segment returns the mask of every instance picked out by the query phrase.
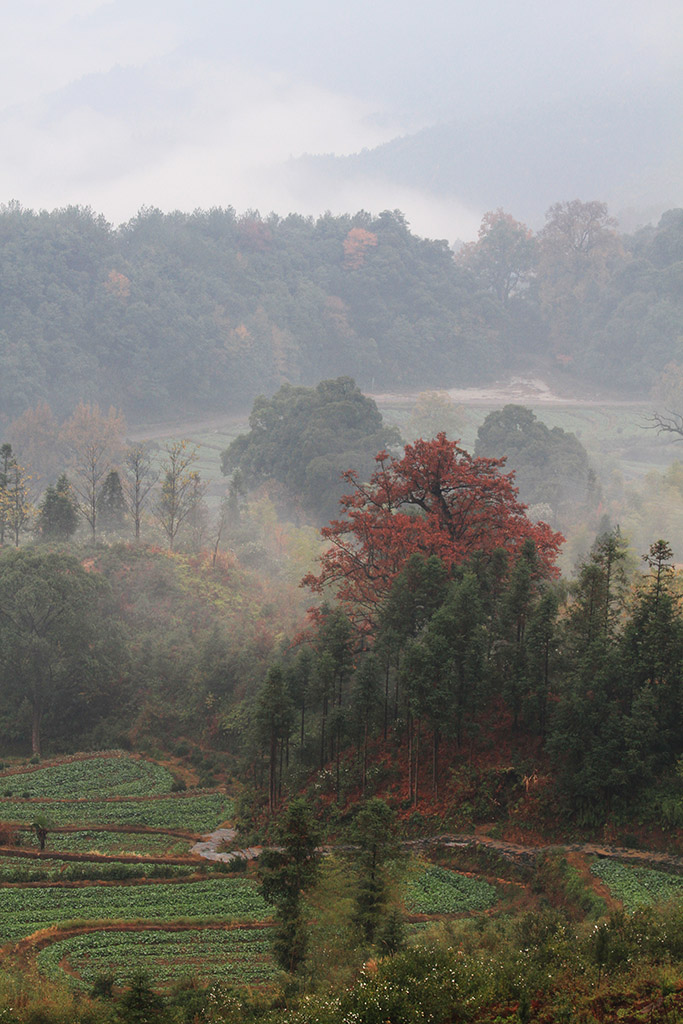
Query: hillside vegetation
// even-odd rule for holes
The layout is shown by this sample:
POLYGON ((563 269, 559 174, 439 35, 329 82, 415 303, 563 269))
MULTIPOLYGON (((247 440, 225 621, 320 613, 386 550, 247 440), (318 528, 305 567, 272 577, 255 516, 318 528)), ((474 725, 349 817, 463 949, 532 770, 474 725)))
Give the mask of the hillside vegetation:
POLYGON ((12 203, 0 209, 0 340, 4 366, 0 379, 0 415, 14 417, 43 400, 61 416, 83 400, 119 407, 134 421, 179 414, 247 408, 256 394, 274 392, 283 381, 304 385, 343 374, 353 376, 365 389, 475 383, 521 367, 538 366, 569 374, 576 381, 642 394, 658 380, 667 364, 681 360, 678 349, 682 326, 683 212, 671 211, 654 227, 621 237, 603 204, 572 201, 551 207, 545 227, 537 236, 502 210, 485 216, 479 240, 455 255, 445 242, 416 238, 399 212, 318 218, 237 215, 231 208, 168 214, 147 208, 117 230, 90 210, 76 207, 38 214, 12 203))
MULTIPOLYGON (((85 209, 35 215, 14 205, 0 211, 3 369, 0 387, 9 440, 0 446, 0 931, 0 1017, 16 1024, 263 1021, 302 1024, 535 1021, 673 1021, 683 1005, 680 883, 683 811, 683 579, 650 495, 637 506, 648 541, 635 553, 611 515, 633 511, 625 487, 599 476, 580 438, 512 403, 485 416, 471 451, 454 439, 464 416, 442 395, 422 394, 406 424, 414 440, 406 446, 348 374, 393 385, 473 381, 540 360, 556 373, 637 393, 653 385, 667 409, 683 395, 680 282, 683 215, 677 210, 632 238, 619 237, 602 203, 557 203, 537 237, 502 211, 486 215, 478 241, 459 251, 412 236, 400 215, 277 219, 222 210, 186 215, 146 211, 117 231, 85 209), (127 442, 122 407, 134 418, 237 406, 258 390, 246 435, 213 440, 211 461, 189 440, 170 439, 161 447, 127 442), (580 557, 572 579, 560 576, 565 523, 580 557), (220 457, 226 480, 210 481, 220 457)), ((680 502, 681 466, 644 482, 680 502)))

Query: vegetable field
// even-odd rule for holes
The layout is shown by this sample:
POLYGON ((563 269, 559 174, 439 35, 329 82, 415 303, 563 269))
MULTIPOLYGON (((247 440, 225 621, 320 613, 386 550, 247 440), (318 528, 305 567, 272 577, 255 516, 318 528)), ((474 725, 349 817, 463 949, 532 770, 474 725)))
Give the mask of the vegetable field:
POLYGON ((592 872, 608 886, 613 896, 624 904, 625 908, 630 911, 642 907, 666 902, 683 897, 683 877, 660 871, 637 866, 628 866, 616 860, 601 860, 592 865, 592 872))
MULTIPOLYGON (((70 985, 89 991, 97 979, 109 978, 116 987, 123 987, 142 969, 160 990, 186 975, 208 983, 265 985, 278 974, 271 952, 270 933, 273 909, 264 902, 258 882, 249 875, 229 873, 229 866, 191 858, 192 839, 213 831, 228 820, 233 806, 227 794, 216 790, 172 791, 174 775, 164 766, 116 752, 92 757, 77 757, 49 765, 6 770, 0 775, 0 821, 4 821, 4 852, 0 859, 0 944, 6 957, 34 954, 39 971, 53 977, 66 976, 70 985), (42 822, 47 830, 45 851, 39 852, 34 822, 42 822)), ((419 861, 408 868, 404 892, 404 911, 431 917, 486 910, 498 900, 497 890, 486 882, 419 861)))
POLYGON ((249 984, 271 979, 278 973, 271 954, 267 929, 211 929, 169 931, 157 930, 112 932, 108 931, 90 932, 55 942, 40 952, 37 958, 39 970, 52 977, 65 973, 65 966, 78 987, 90 988, 98 976, 109 975, 117 987, 126 984, 136 972, 143 970, 154 977, 159 989, 176 981, 184 975, 191 975, 203 982, 224 982, 234 984, 249 984))
POLYGON ((175 796, 152 798, 127 798, 62 800, 0 799, 0 820, 22 823, 29 823, 43 816, 52 826, 76 825, 134 825, 160 829, 185 829, 192 832, 203 832, 215 828, 231 814, 232 802, 222 793, 197 791, 175 796))
POLYGON ((9 956, 19 942, 44 946, 46 929, 54 933, 54 941, 39 950, 38 967, 47 974, 66 973, 73 985, 88 989, 98 975, 112 975, 120 985, 141 968, 153 976, 159 988, 187 973, 207 981, 259 984, 274 976, 267 926, 271 913, 255 880, 216 870, 227 866, 190 858, 192 842, 226 822, 233 804, 224 792, 199 790, 172 793, 175 776, 165 766, 117 752, 95 756, 67 758, 62 763, 5 770, 0 774, 0 821, 4 821, 5 854, 0 857, 0 944, 9 956), (38 841, 33 822, 41 822, 48 829, 44 854, 20 857, 19 850, 37 851, 38 841), (234 925, 262 922, 267 927, 241 928, 234 925), (186 837, 169 834, 173 829, 187 833, 186 837))
POLYGON ((486 910, 492 907, 498 900, 498 894, 495 888, 485 881, 460 874, 435 865, 424 866, 408 880, 404 899, 406 908, 413 913, 436 915, 486 910))
POLYGON ((84 797, 118 797, 151 796, 170 793, 174 780, 172 773, 161 765, 124 755, 112 755, 78 759, 63 763, 19 772, 0 772, 0 795, 5 796, 19 796, 27 798, 64 799, 78 799, 84 797))
POLYGON ((94 885, 66 887, 56 886, 5 889, 1 894, 0 909, 0 944, 19 940, 43 928, 75 921, 148 921, 169 922, 181 919, 188 921, 255 921, 269 916, 269 910, 255 884, 245 879, 226 877, 194 882, 94 885))
POLYGON ((0 820, 15 823, 29 823, 42 818, 52 827, 72 825, 104 825, 143 826, 158 830, 181 829, 199 833, 214 829, 231 814, 232 803, 224 793, 200 790, 171 794, 174 777, 168 769, 152 762, 122 754, 114 754, 75 759, 42 768, 0 773, 0 820))
MULTIPOLYGON (((126 832, 95 830, 85 830, 62 832, 50 831, 46 847, 53 853, 57 852, 114 856, 163 857, 182 857, 187 856, 189 845, 188 840, 159 832, 126 832)), ((39 845, 38 840, 34 832, 27 830, 21 833, 21 847, 37 849, 39 845)))

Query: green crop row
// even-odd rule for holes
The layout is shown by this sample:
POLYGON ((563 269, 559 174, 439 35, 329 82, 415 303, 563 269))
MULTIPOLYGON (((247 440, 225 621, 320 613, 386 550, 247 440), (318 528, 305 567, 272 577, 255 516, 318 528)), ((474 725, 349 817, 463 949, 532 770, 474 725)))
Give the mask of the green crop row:
POLYGON ((207 862, 199 863, 196 869, 193 865, 152 864, 143 862, 136 864, 116 862, 78 862, 55 859, 34 860, 25 858, 0 858, 0 884, 17 883, 91 880, 120 881, 137 878, 163 878, 186 877, 209 867, 207 862))
MULTIPOLYGON (((48 832, 46 848, 52 852, 91 853, 115 856, 154 856, 159 857, 188 856, 192 842, 187 840, 159 833, 134 833, 92 830, 83 830, 76 832, 48 832)), ((28 848, 38 848, 39 844, 35 832, 26 830, 20 834, 20 846, 28 848)))
POLYGON ((407 880, 404 898, 406 909, 412 913, 439 914, 486 910, 495 904, 498 898, 498 894, 495 888, 483 880, 471 878, 435 865, 431 865, 424 868, 407 880))
POLYGON ((612 895, 622 903, 627 910, 634 910, 641 907, 683 898, 683 877, 643 867, 626 865, 618 861, 604 859, 593 863, 591 871, 608 886, 612 895))
POLYGON ((44 818, 54 826, 90 824, 138 825, 162 829, 184 829, 197 833, 210 831, 231 815, 232 801, 223 793, 199 793, 146 800, 132 799, 112 800, 92 800, 86 799, 61 801, 0 799, 0 820, 25 823, 44 818))
POLYGON ((174 780, 172 773, 164 767, 153 762, 133 758, 126 755, 111 755, 80 759, 19 773, 0 773, 0 794, 54 799, 114 796, 149 796, 170 793, 174 780))
POLYGON ((227 921, 251 921, 269 918, 270 911, 257 887, 246 879, 222 878, 189 882, 102 886, 14 888, 0 890, 0 944, 18 940, 41 929, 75 920, 114 920, 121 921, 144 920, 166 922, 178 919, 227 921))
POLYGON ((125 984, 138 971, 144 970, 153 980, 156 988, 160 988, 184 975, 191 975, 204 982, 225 982, 235 984, 251 984, 269 980, 276 975, 277 969, 270 953, 270 943, 267 931, 235 929, 231 930, 204 929, 173 932, 158 930, 131 932, 102 931, 80 935, 53 943, 38 954, 37 962, 40 970, 51 977, 65 975, 79 987, 90 988, 98 976, 109 975, 117 987, 125 984), (68 964, 69 972, 63 971, 62 963, 68 964))

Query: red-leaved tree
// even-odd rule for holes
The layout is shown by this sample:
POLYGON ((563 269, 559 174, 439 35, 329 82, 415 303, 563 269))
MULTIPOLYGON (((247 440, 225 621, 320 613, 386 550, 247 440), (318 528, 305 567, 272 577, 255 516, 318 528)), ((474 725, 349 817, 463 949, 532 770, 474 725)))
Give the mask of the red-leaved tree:
POLYGON ((449 570, 477 552, 491 553, 502 547, 513 557, 527 538, 534 540, 540 561, 549 574, 556 574, 555 561, 563 537, 544 523, 534 523, 526 516, 526 506, 518 502, 512 473, 503 474, 504 459, 475 458, 442 433, 432 440, 419 440, 407 446, 400 460, 382 452, 376 457, 378 467, 367 484, 363 484, 352 470, 344 474, 354 491, 341 499, 343 515, 321 531, 330 544, 321 561, 321 573, 307 575, 301 583, 319 592, 332 585, 340 601, 369 624, 373 621, 375 608, 385 597, 411 554, 437 555, 449 570))

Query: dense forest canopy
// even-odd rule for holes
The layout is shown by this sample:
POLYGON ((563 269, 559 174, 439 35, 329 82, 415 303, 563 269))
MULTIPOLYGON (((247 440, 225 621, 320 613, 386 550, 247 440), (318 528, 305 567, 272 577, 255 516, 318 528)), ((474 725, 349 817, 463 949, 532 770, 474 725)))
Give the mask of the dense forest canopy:
POLYGON ((683 211, 674 210, 630 237, 619 234, 603 203, 571 201, 552 206, 545 227, 536 235, 502 210, 485 215, 478 240, 455 255, 446 243, 415 237, 399 212, 320 217, 240 215, 230 208, 170 214, 147 208, 118 229, 86 207, 36 213, 13 202, 0 208, 0 343, 4 357, 0 385, 0 413, 13 418, 44 400, 61 416, 81 401, 114 404, 134 420, 164 415, 170 406, 188 413, 248 407, 256 393, 273 393, 283 382, 311 385, 321 379, 351 374, 364 389, 477 383, 507 372, 535 366, 570 374, 573 381, 643 395, 672 363, 679 364, 682 327, 683 211))

